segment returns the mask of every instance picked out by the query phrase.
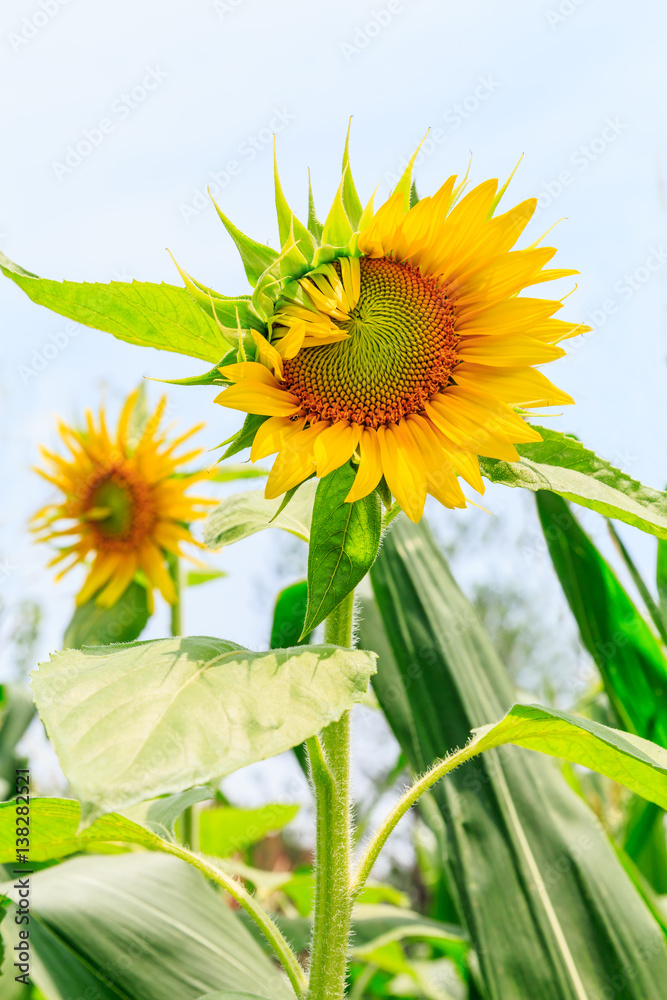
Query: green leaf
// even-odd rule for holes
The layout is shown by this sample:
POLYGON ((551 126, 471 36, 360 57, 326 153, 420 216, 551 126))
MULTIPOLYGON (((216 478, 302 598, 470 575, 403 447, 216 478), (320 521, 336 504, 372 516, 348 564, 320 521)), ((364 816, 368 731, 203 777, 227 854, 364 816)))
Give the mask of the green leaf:
POLYGON ((667 808, 667 749, 633 734, 605 726, 597 722, 557 710, 535 705, 514 705, 501 722, 489 724, 477 730, 468 747, 480 752, 507 744, 511 744, 567 760, 603 774, 663 808, 667 808))
POLYGON ((308 584, 304 579, 283 589, 278 595, 276 602, 270 641, 271 648, 278 648, 309 643, 312 633, 308 633, 302 640, 308 597, 308 584))
MULTIPOLYGON (((173 839, 175 821, 184 809, 196 802, 211 798, 213 792, 208 788, 196 788, 177 795, 171 795, 139 803, 122 814, 113 813, 103 816, 84 830, 80 830, 81 806, 77 800, 45 797, 31 797, 31 833, 30 858, 32 862, 42 862, 96 849, 109 844, 137 845, 150 850, 162 850, 164 840, 173 839)), ((0 863, 7 864, 15 860, 16 852, 11 839, 16 825, 15 801, 0 804, 0 863)))
POLYGON ((643 485, 585 448, 577 439, 543 427, 535 427, 545 439, 541 442, 518 445, 521 462, 511 463, 485 458, 480 461, 482 473, 490 481, 512 487, 522 487, 532 491, 547 490, 608 517, 617 519, 660 537, 667 537, 667 495, 643 485))
POLYGON ((375 491, 362 499, 352 503, 346 503, 345 499, 354 481, 356 471, 347 463, 320 480, 314 500, 308 562, 308 606, 303 633, 310 632, 327 617, 330 613, 357 585, 370 569, 376 557, 381 537, 382 521, 380 501, 375 491))
POLYGON ((607 522, 609 531, 615 546, 622 558, 639 593, 644 604, 663 643, 667 646, 667 620, 663 619, 661 611, 618 532, 612 521, 607 522))
POLYGON ((2 684, 0 688, 0 798, 5 799, 15 794, 17 779, 16 769, 25 766, 25 761, 17 756, 16 747, 35 715, 35 707, 29 690, 21 684, 2 684))
POLYGON ((216 992, 217 993, 208 994, 204 997, 199 998, 199 1000, 272 1000, 272 998, 262 997, 256 994, 242 993, 216 992))
POLYGON ((667 622, 667 541, 663 540, 658 540, 658 546, 656 572, 656 581, 659 599, 659 604, 663 619, 667 622))
POLYGON ((173 638, 104 648, 98 647, 56 653, 33 674, 32 686, 37 706, 74 795, 82 802, 83 823, 146 799, 217 779, 249 763, 277 755, 315 734, 362 698, 374 667, 374 654, 322 645, 255 653, 221 639, 201 637, 173 638))
MULTIPOLYGON (((90 997, 99 1000, 196 1000, 204 993, 214 991, 259 991, 272 1000, 293 1000, 294 996, 286 981, 230 908, 197 872, 182 862, 160 854, 142 852, 117 855, 79 857, 31 876, 31 979, 49 1000, 90 997)), ((18 929, 10 916, 3 929, 11 952, 18 929)))
POLYGON ((155 381, 166 384, 190 386, 215 385, 218 386, 229 384, 224 378, 219 370, 222 366, 236 362, 237 352, 235 349, 228 352, 213 368, 199 376, 194 376, 181 379, 151 379, 151 381, 155 381))
POLYGON ((207 517, 204 523, 204 541, 207 547, 214 549, 227 545, 269 528, 279 528, 295 535, 305 541, 309 539, 313 500, 318 481, 314 480, 303 485, 288 507, 278 514, 282 499, 266 500, 262 491, 257 490, 234 494, 221 502, 207 517))
POLYGON ((287 805, 274 803, 255 809, 241 809, 226 806, 202 810, 199 815, 200 835, 200 848, 203 854, 219 857, 226 857, 236 852, 241 851, 263 839, 270 833, 280 830, 293 820, 299 809, 298 805, 287 805))
POLYGON ((150 615, 146 588, 134 580, 112 608, 99 607, 93 598, 77 608, 65 632, 64 643, 66 648, 80 648, 84 646, 96 646, 134 641, 140 635, 147 623, 150 615))
POLYGON ((235 464, 231 463, 223 466, 221 464, 210 476, 210 481, 219 482, 227 482, 236 481, 240 479, 257 478, 266 477, 268 474, 268 470, 249 463, 241 463, 235 464))
POLYGON ((611 569, 581 527, 565 501, 551 493, 540 491, 536 495, 538 512, 553 565, 578 626, 582 642, 594 660, 601 674, 607 694, 622 725, 648 739, 667 746, 667 661, 658 642, 611 569))
POLYGON ((354 231, 358 230, 363 208, 356 189, 352 174, 349 155, 349 144, 351 124, 350 118, 346 139, 343 157, 342 168, 343 187, 342 188, 342 198, 345 210, 354 231))
POLYGON ((211 567, 205 569, 199 570, 188 571, 185 580, 186 586, 197 586, 226 576, 227 575, 224 571, 211 567))
POLYGON ((186 355, 214 363, 229 350, 229 345, 220 333, 214 321, 204 314, 185 289, 170 285, 136 282, 87 283, 61 282, 41 278, 22 269, 0 252, 0 270, 17 284, 34 302, 84 325, 111 333, 120 340, 139 345, 186 355))
POLYGON ((261 425, 268 417, 261 415, 247 414, 242 427, 231 439, 229 446, 221 457, 220 462, 234 456, 252 445, 256 432, 261 425))
POLYGON ((218 214, 225 227, 235 243, 240 254, 249 283, 254 287, 260 277, 270 266, 276 262, 279 256, 278 252, 269 247, 255 241, 244 234, 230 221, 213 199, 212 199, 218 214))
MULTIPOLYGON (((502 746, 466 763, 440 782, 421 802, 422 816, 436 834, 452 888, 480 963, 481 989, 487 1000, 527 997, 572 1000, 604 995, 610 982, 623 981, 625 1000, 659 1000, 664 993, 667 959, 663 935, 629 879, 595 817, 551 760, 502 746), (511 911, 511 920, 498 919, 511 911)), ((424 522, 417 526, 402 518, 393 523, 370 574, 379 612, 373 619, 374 605, 365 606, 360 626, 362 644, 381 650, 375 692, 415 774, 423 772, 434 760, 467 743, 469 731, 506 712, 514 700, 512 686, 471 605, 457 587, 424 522)), ((599 767, 605 754, 637 768, 646 786, 663 783, 663 776, 642 749, 606 729, 603 740, 584 729, 585 720, 563 722, 555 712, 548 721, 564 728, 551 746, 555 753, 569 752, 563 734, 586 750, 599 767)), ((549 749, 542 729, 541 751, 549 749)))

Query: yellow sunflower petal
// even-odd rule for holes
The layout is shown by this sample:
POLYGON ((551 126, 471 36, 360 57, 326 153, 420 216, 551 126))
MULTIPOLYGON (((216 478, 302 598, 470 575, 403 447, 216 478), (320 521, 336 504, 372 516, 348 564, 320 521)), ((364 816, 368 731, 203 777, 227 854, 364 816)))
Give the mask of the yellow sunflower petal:
POLYGON ((228 407, 259 415, 276 416, 289 416, 299 411, 301 405, 298 399, 290 393, 279 388, 274 388, 267 384, 249 382, 238 383, 223 390, 213 401, 217 404, 228 407))
POLYGON ((246 361, 220 367, 219 370, 224 376, 235 383, 244 382, 260 383, 276 389, 280 389, 280 385, 271 372, 268 367, 257 362, 248 362, 246 361))
POLYGON ((411 520, 417 522, 422 517, 427 491, 426 468, 423 457, 408 430, 399 423, 379 427, 377 431, 380 448, 382 468, 390 490, 403 510, 411 520))
POLYGON ((355 423, 351 424, 346 421, 340 421, 327 428, 318 436, 314 446, 314 454, 318 477, 324 477, 350 460, 360 440, 362 429, 360 425, 355 423))
POLYGON ((318 436, 329 426, 327 422, 320 422, 315 425, 288 437, 276 459, 269 475, 265 491, 266 499, 274 499, 280 496, 309 477, 315 470, 314 446, 318 436))
POLYGON ((359 444, 360 459, 354 482, 346 498, 346 502, 354 502, 370 494, 378 485, 382 477, 382 466, 379 441, 376 431, 372 428, 363 428, 359 444))

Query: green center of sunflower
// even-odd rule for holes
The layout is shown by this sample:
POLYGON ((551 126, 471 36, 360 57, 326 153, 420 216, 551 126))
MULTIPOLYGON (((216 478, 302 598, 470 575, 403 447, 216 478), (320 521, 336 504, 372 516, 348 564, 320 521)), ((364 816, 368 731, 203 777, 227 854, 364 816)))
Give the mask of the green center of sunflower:
POLYGON ((156 514, 150 490, 142 480, 128 470, 122 462, 106 468, 91 483, 83 504, 86 518, 95 536, 97 545, 117 552, 135 547, 150 531, 155 522, 156 514))
POLYGON ((132 493, 127 483, 119 480, 111 473, 105 478, 93 489, 90 499, 92 509, 95 513, 95 520, 98 530, 109 536, 117 536, 125 534, 131 526, 134 506, 132 493))
POLYGON ((406 415, 421 411, 428 400, 447 385, 457 360, 456 349, 459 338, 453 327, 453 307, 433 278, 425 278, 419 270, 386 258, 360 258, 360 297, 348 319, 337 324, 350 335, 347 340, 327 345, 302 349, 296 357, 284 363, 285 387, 300 399, 309 418, 334 421, 347 420, 373 427, 396 422, 406 415))

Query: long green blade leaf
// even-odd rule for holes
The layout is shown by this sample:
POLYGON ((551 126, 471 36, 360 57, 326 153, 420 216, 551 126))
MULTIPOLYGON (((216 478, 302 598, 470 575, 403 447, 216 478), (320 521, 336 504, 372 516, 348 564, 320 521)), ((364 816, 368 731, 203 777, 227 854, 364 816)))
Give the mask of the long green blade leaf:
MULTIPOLYGON (((210 991, 259 991, 272 1000, 290 1000, 294 996, 289 986, 240 920, 198 873, 179 860, 155 853, 141 852, 120 855, 80 857, 33 874, 30 921, 31 981, 50 999, 89 997, 104 1000, 195 1000, 210 991)), ((3 925, 11 953, 17 941, 18 928, 12 912, 3 925)), ((18 901, 15 889, 7 888, 8 894, 18 901)))
MULTIPOLYGON (((603 993, 615 977, 622 977, 627 1000, 657 1000, 664 994, 667 954, 661 931, 635 890, 594 817, 551 761, 503 746, 465 764, 436 786, 424 806, 424 817, 441 839, 447 870, 480 964, 486 1000, 547 997, 551 1000, 583 1000, 603 993)), ((402 519, 394 523, 370 574, 384 630, 391 650, 382 653, 374 689, 414 772, 423 772, 433 760, 466 743, 469 730, 506 711, 513 702, 512 686, 472 607, 455 584, 425 525, 415 526, 402 519)), ((368 616, 361 624, 362 643, 373 648, 368 616)))
POLYGON ((550 555, 564 592, 577 623, 582 641, 599 669, 609 698, 622 725, 646 738, 667 746, 667 660, 658 642, 611 569, 579 524, 566 502, 554 494, 540 491, 536 496, 538 511, 550 555))

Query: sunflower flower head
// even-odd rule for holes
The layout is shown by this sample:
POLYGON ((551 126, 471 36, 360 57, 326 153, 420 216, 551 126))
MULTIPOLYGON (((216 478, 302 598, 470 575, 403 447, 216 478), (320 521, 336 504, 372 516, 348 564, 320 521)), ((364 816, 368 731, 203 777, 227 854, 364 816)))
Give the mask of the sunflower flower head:
MULTIPOLYGON (((310 195, 308 223, 305 227, 287 205, 276 170, 276 200, 281 241, 280 254, 248 239, 217 209, 242 254, 254 291, 245 311, 247 325, 238 354, 231 353, 219 369, 227 384, 215 402, 253 415, 252 461, 278 453, 267 483, 266 497, 278 497, 314 474, 322 477, 351 460, 357 472, 347 500, 356 501, 378 487, 382 479, 407 515, 417 522, 429 493, 447 507, 467 506, 460 479, 482 494, 479 456, 517 462, 516 444, 541 440, 522 415, 526 408, 570 404, 574 400, 551 383, 538 367, 564 355, 560 342, 589 328, 554 318, 563 301, 523 295, 525 289, 578 272, 546 268, 556 249, 532 244, 519 250, 514 247, 536 209, 536 199, 529 199, 501 215, 495 212, 506 187, 491 179, 466 192, 467 180, 450 177, 434 195, 418 200, 410 177, 416 154, 389 199, 375 211, 372 198, 363 210, 351 175, 346 142, 341 184, 324 225, 318 222, 310 195)), ((212 294, 182 272, 191 293, 202 302, 205 292, 216 316, 212 294)))
POLYGON ((123 407, 115 434, 109 433, 103 407, 96 418, 88 410, 84 429, 60 423, 59 432, 67 453, 63 455, 41 448, 46 467, 35 470, 59 490, 60 497, 33 516, 32 528, 39 540, 57 544, 58 552, 48 565, 59 566, 58 580, 80 562, 90 567, 76 601, 79 606, 94 597, 99 607, 112 607, 119 599, 138 572, 148 582, 149 598, 156 587, 170 604, 176 601, 176 591, 167 566, 167 554, 182 555, 182 543, 198 545, 188 528, 191 521, 203 517, 211 499, 188 496, 188 489, 196 482, 207 479, 207 472, 184 474, 178 468, 202 453, 200 448, 176 455, 179 446, 199 430, 202 424, 171 440, 168 429, 160 429, 167 400, 164 396, 154 412, 137 424, 139 389, 128 397, 123 407))

